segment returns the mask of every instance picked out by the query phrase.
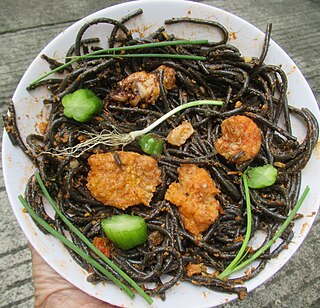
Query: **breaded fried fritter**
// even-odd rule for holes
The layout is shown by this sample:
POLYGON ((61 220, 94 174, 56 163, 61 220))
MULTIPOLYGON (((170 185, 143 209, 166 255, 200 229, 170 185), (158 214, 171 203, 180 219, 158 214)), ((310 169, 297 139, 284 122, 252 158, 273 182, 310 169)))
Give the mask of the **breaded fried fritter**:
POLYGON ((179 182, 171 183, 166 193, 165 198, 167 200, 178 207, 180 213, 186 230, 195 235, 199 235, 211 225, 219 215, 220 203, 214 198, 220 191, 216 186, 208 171, 193 164, 186 164, 181 166, 178 168, 179 178, 179 182))
POLYGON ((121 209, 125 209, 131 206, 141 204, 148 206, 157 187, 161 181, 161 172, 156 160, 152 157, 132 152, 124 152, 120 151, 116 153, 121 161, 121 164, 115 160, 113 153, 94 154, 89 157, 88 162, 90 166, 90 171, 87 177, 87 187, 95 199, 106 205, 113 206, 121 209))
POLYGON ((261 146, 262 141, 261 132, 259 128, 255 122, 246 116, 236 115, 237 116, 232 116, 224 120, 221 125, 222 136, 215 143, 215 148, 218 153, 223 156, 228 160, 232 161, 238 164, 240 164, 255 157, 259 153, 261 146))

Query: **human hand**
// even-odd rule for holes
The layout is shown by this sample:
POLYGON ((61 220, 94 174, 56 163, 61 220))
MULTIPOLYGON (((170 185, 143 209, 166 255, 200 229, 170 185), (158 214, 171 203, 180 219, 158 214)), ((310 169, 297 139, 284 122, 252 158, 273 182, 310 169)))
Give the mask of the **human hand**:
POLYGON ((35 292, 35 308, 54 308, 58 307, 79 308, 113 308, 114 306, 101 301, 88 295, 75 287, 64 279, 51 268, 29 244, 31 250, 32 258, 32 268, 34 280, 35 292))

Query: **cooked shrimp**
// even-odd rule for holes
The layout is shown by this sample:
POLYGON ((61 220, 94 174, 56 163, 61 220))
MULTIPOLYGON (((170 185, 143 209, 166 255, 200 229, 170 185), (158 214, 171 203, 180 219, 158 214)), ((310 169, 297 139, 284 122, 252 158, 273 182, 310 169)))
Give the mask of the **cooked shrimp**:
MULTIPOLYGON (((129 102, 131 106, 136 106, 141 102, 143 107, 146 104, 155 104, 160 95, 160 85, 158 79, 157 73, 148 73, 145 71, 140 72, 136 72, 130 75, 118 83, 119 87, 118 93, 112 95, 113 100, 126 103, 129 102)), ((155 71, 163 70, 163 80, 164 88, 167 90, 173 89, 175 85, 175 73, 174 69, 162 65, 155 71)))
POLYGON ((90 166, 90 170, 87 179, 87 187, 95 199, 106 205, 116 207, 121 209, 125 209, 131 206, 141 204, 148 206, 157 187, 161 182, 161 172, 156 160, 152 157, 132 152, 116 152, 121 164, 115 160, 113 153, 94 154, 89 157, 88 162, 90 166))
POLYGON ((188 121, 184 121, 184 122, 169 132, 168 137, 167 135, 167 140, 170 144, 178 146, 183 145, 186 141, 194 132, 194 130, 192 124, 188 121))
POLYGON ((139 72, 135 72, 119 82, 120 92, 112 96, 112 100, 123 102, 129 102, 131 106, 137 106, 141 102, 152 104, 154 104, 158 98, 160 94, 160 88, 157 76, 152 73, 148 73, 144 71, 139 72))
POLYGON ((171 183, 165 195, 165 199, 177 206, 182 218, 185 228, 191 233, 198 236, 212 224, 219 215, 220 206, 219 202, 214 198, 220 191, 216 186, 208 171, 193 164, 186 164, 181 166, 178 168, 179 182, 171 183))
POLYGON ((259 128, 255 122, 246 116, 236 115, 237 116, 232 116, 223 121, 221 125, 222 136, 215 143, 215 148, 218 153, 223 156, 228 160, 232 161, 238 164, 240 164, 248 160, 252 159, 259 153, 261 146, 262 141, 261 132, 259 128))

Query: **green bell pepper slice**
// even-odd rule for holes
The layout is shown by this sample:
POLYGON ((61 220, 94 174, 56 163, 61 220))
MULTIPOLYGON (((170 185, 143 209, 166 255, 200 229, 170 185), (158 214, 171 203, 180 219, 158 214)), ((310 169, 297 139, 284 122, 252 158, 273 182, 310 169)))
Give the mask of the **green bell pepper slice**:
POLYGON ((78 122, 84 123, 89 121, 96 115, 102 112, 103 108, 103 101, 92 91, 88 89, 79 89, 72 93, 65 95, 62 99, 62 104, 64 108, 63 112, 66 117, 71 118, 78 122))

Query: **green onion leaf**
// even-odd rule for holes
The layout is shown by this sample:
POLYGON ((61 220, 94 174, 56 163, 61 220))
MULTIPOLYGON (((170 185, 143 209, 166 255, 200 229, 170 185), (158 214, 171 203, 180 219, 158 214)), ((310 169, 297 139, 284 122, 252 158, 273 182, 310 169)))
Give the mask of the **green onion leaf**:
MULTIPOLYGON (((163 58, 176 59, 193 60, 197 60, 201 61, 206 60, 206 57, 202 56, 191 55, 177 54, 164 54, 156 53, 158 54, 152 53, 143 53, 139 54, 112 54, 92 55, 88 54, 80 57, 83 59, 84 58, 88 58, 92 59, 96 58, 100 59, 101 58, 120 58, 118 59, 125 58, 163 58)), ((72 58, 80 58, 76 56, 75 56, 72 58)))
MULTIPOLYGON (((242 246, 241 246, 240 250, 235 258, 230 264, 218 277, 218 278, 222 279, 227 277, 233 273, 238 271, 242 269, 261 256, 265 251, 271 247, 282 234, 286 229, 290 223, 294 218, 297 212, 300 208, 310 190, 310 186, 307 186, 296 204, 283 224, 275 234, 270 241, 269 241, 259 249, 249 258, 242 262, 245 256, 243 247, 246 240, 244 241, 242 246)), ((246 176, 243 176, 244 186, 247 187, 246 180, 246 176)), ((247 206, 249 202, 247 200, 249 190, 246 193, 246 198, 247 206)), ((250 226, 248 225, 247 229, 250 226)), ((247 231, 246 237, 248 233, 247 231)), ((251 230, 251 225, 250 228, 251 230)))
POLYGON ((44 220, 35 213, 30 206, 23 197, 19 194, 18 198, 22 204, 26 209, 32 218, 51 234, 62 242, 80 256, 87 261, 98 270, 107 277, 114 283, 125 291, 130 297, 130 298, 134 298, 134 293, 116 277, 95 260, 87 254, 72 242, 69 240, 59 232, 52 227, 44 220))
POLYGON ((130 249, 147 241, 147 226, 145 221, 142 217, 123 214, 121 215, 115 215, 110 218, 105 219, 101 220, 101 226, 108 238, 117 246, 125 250, 130 249))
POLYGON ((218 277, 218 278, 222 279, 229 276, 230 274, 234 272, 234 268, 240 263, 246 253, 246 251, 247 245, 250 239, 251 235, 252 216, 251 211, 251 203, 249 189, 246 174, 245 176, 245 172, 242 176, 243 183, 245 192, 246 205, 247 215, 247 228, 245 236, 245 238, 239 251, 235 258, 233 260, 223 272, 222 271, 218 277))
POLYGON ((265 164, 267 165, 251 168, 247 168, 249 169, 245 172, 247 176, 248 181, 248 185, 250 188, 257 189, 264 188, 272 185, 275 183, 278 173, 277 169, 271 165, 269 164, 265 164))
POLYGON ((271 247, 282 234, 286 229, 290 223, 293 219, 297 212, 300 208, 310 190, 310 186, 306 186, 306 187, 303 193, 296 204, 283 224, 272 238, 272 239, 254 253, 251 257, 235 267, 233 271, 234 272, 235 272, 243 268, 252 262, 265 252, 267 249, 271 247))
POLYGON ((90 240, 85 237, 64 215, 57 206, 54 201, 51 197, 43 182, 39 173, 39 171, 35 171, 35 176, 39 184, 42 191, 50 204, 55 211, 62 220, 81 240, 96 254, 107 264, 114 270, 127 282, 150 304, 154 301, 144 292, 140 286, 123 271, 113 262, 109 259, 90 242, 90 240))
MULTIPOLYGON (((70 65, 80 60, 85 59, 95 58, 96 55, 109 54, 119 51, 135 50, 140 49, 144 49, 157 47, 161 47, 181 45, 204 45, 208 44, 208 40, 194 40, 190 41, 186 40, 178 40, 176 41, 169 41, 150 43, 127 46, 118 47, 110 48, 102 50, 98 50, 85 55, 73 57, 69 57, 70 61, 52 70, 38 78, 30 83, 29 87, 31 88, 46 77, 54 73, 64 69, 70 65)), ((172 57, 189 59, 199 60, 203 60, 206 58, 204 57, 199 58, 197 55, 196 59, 192 58, 194 56, 184 55, 172 55, 172 57)), ((119 54, 117 55, 113 54, 114 58, 115 57, 125 56, 119 54)), ((129 57, 132 55, 127 55, 124 57, 129 57)), ((164 57, 169 57, 164 55, 163 53, 164 57)), ((159 55, 156 56, 159 57, 159 55)))

